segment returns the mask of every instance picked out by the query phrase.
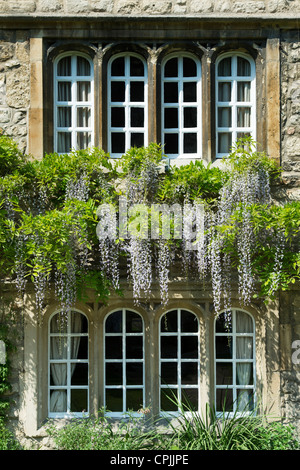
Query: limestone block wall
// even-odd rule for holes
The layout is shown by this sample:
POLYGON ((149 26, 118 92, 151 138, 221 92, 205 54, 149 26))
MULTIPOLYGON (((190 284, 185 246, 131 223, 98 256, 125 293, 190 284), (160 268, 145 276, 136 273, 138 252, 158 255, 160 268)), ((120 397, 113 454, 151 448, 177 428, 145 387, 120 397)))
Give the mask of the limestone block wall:
POLYGON ((281 161, 284 172, 284 179, 286 186, 286 196, 290 198, 292 194, 295 199, 300 199, 300 50, 299 31, 282 32, 281 49, 281 108, 282 130, 282 148, 281 161))
POLYGON ((127 14, 133 15, 146 14, 157 15, 172 14, 176 15, 189 14, 193 15, 201 13, 224 12, 248 14, 288 12, 300 11, 300 0, 206 0, 202 1, 196 0, 177 0, 173 1, 165 0, 24 0, 14 1, 0 0, 0 13, 10 13, 14 14, 27 13, 56 13, 65 14, 88 13, 127 14))
POLYGON ((29 40, 25 38, 23 33, 14 32, 14 33, 0 33, 0 129, 15 139, 19 144, 20 148, 25 152, 27 148, 27 136, 28 130, 27 121, 28 111, 30 103, 30 75, 29 52, 29 40))

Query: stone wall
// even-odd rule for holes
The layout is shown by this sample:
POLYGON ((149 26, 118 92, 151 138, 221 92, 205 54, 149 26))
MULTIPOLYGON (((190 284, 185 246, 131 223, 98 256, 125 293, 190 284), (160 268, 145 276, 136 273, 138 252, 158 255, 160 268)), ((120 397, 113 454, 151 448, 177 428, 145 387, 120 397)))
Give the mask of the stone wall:
POLYGON ((300 199, 300 50, 299 31, 282 32, 281 47, 281 95, 282 139, 281 162, 284 172, 284 181, 286 185, 286 194, 288 198, 292 196, 293 198, 300 199))
POLYGON ((184 14, 191 15, 207 13, 221 13, 252 14, 293 12, 300 11, 300 0, 207 0, 203 1, 195 0, 177 0, 173 1, 165 0, 24 0, 14 1, 0 0, 0 13, 10 13, 14 14, 27 13, 47 13, 72 14, 87 13, 94 14, 99 13, 127 15, 137 15, 141 14, 152 15, 160 15, 169 14, 180 15, 184 14))
POLYGON ((286 422, 293 423, 297 429, 300 436, 300 398, 299 394, 300 380, 300 293, 295 290, 290 293, 285 293, 281 295, 281 309, 280 322, 281 342, 280 346, 281 352, 281 403, 282 415, 286 422))
POLYGON ((24 38, 24 34, 20 32, 8 33, 0 33, 0 127, 5 134, 10 135, 19 145, 20 149, 26 152, 27 148, 27 141, 28 127, 27 123, 28 111, 30 103, 30 75, 29 52, 29 40, 24 38))

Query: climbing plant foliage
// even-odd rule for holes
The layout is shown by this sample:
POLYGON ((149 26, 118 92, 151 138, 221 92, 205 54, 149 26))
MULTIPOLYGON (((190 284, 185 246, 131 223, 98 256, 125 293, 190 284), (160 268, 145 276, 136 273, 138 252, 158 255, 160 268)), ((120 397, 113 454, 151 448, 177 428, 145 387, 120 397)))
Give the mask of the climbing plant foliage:
POLYGON ((63 311, 70 309, 87 288, 91 288, 105 302, 113 289, 122 294, 124 274, 137 302, 150 296, 154 280, 159 282, 162 303, 167 304, 169 299, 168 286, 178 266, 181 266, 181 275, 199 283, 199 288, 211 288, 216 312, 230 308, 232 287, 237 286, 241 301, 247 304, 256 296, 261 296, 266 300, 273 297, 281 289, 288 289, 291 284, 299 280, 300 268, 299 237, 300 205, 298 201, 280 204, 273 198, 272 187, 280 184, 280 170, 272 160, 262 152, 257 152, 251 139, 239 141, 222 165, 206 165, 201 160, 181 166, 171 165, 159 145, 151 144, 146 148, 130 149, 120 160, 113 160, 102 150, 95 148, 66 155, 50 154, 38 161, 22 155, 13 141, 5 136, 0 136, 0 258, 1 282, 14 281, 20 295, 24 294, 30 283, 35 291, 37 313, 43 314, 47 289, 53 288, 63 311), (181 237, 164 236, 159 224, 156 237, 141 237, 141 220, 146 220, 144 228, 149 235, 151 229, 148 218, 136 221, 130 211, 137 203, 150 215, 153 204, 182 207, 182 225, 195 229, 202 223, 202 236, 194 238, 193 249, 187 249, 188 240, 184 228, 181 237), (126 201, 127 224, 136 222, 139 232, 124 235, 120 222, 120 201, 126 201), (110 218, 104 217, 99 208, 111 207, 110 218), (98 237, 104 223, 107 236, 98 237), (200 218, 198 208, 202 208, 200 218))

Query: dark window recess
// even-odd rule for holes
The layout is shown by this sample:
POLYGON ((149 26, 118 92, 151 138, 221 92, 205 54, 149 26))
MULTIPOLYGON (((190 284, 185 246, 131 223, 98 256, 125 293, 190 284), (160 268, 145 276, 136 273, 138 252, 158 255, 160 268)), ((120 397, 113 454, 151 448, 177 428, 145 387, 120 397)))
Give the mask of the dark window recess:
POLYGON ((166 154, 178 154, 178 134, 173 133, 171 134, 165 134, 165 145, 164 150, 166 154))
POLYGON ((119 132, 114 132, 111 134, 112 146, 111 144, 112 149, 112 153, 121 153, 125 152, 125 133, 119 132))
POLYGON ((185 134, 184 135, 184 140, 183 144, 184 148, 184 153, 197 153, 197 134, 195 133, 187 133, 185 134))

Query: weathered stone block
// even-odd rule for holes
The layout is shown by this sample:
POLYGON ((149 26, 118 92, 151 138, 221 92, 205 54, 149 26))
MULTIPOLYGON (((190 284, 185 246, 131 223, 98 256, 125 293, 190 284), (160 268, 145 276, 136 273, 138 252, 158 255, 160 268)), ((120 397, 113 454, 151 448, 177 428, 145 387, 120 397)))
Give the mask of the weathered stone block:
POLYGON ((66 12, 69 13, 77 13, 88 12, 90 9, 88 0, 66 0, 66 4, 65 2, 66 8, 66 12))
POLYGON ((12 1, 11 1, 4 0, 0 2, 0 12, 21 13, 21 12, 26 13, 34 12, 36 8, 36 1, 32 0, 12 1))
POLYGON ((29 71, 29 67, 25 66, 22 66, 17 69, 8 71, 7 73, 6 90, 6 94, 7 104, 13 108, 28 108, 30 101, 30 88, 29 71))
POLYGON ((214 5, 213 1, 211 0, 206 0, 205 2, 201 2, 198 0, 192 0, 192 1, 190 5, 190 9, 191 13, 200 13, 209 12, 213 11, 214 5))
POLYGON ((5 43, 7 44, 0 44, 0 62, 5 61, 12 58, 14 54, 14 45, 9 43, 10 44, 5 43))
POLYGON ((152 14, 156 14, 160 15, 163 14, 170 13, 172 9, 172 2, 163 0, 158 0, 154 1, 148 0, 144 0, 142 4, 142 8, 145 13, 152 14))
POLYGON ((141 12, 141 9, 140 2, 136 0, 130 0, 132 1, 124 0, 119 0, 117 3, 116 7, 116 11, 117 13, 128 14, 137 14, 141 12))
POLYGON ((249 14, 253 13, 264 12, 266 8, 265 7, 265 3, 264 1, 254 0, 246 2, 242 2, 238 1, 233 3, 232 7, 232 11, 238 13, 249 13, 249 14))
POLYGON ((112 0, 90 0, 90 5, 91 11, 98 12, 105 12, 109 13, 113 11, 114 3, 114 1, 112 0))
POLYGON ((63 8, 63 4, 62 0, 37 0, 37 11, 46 12, 55 12, 60 10, 63 8))

